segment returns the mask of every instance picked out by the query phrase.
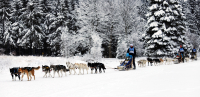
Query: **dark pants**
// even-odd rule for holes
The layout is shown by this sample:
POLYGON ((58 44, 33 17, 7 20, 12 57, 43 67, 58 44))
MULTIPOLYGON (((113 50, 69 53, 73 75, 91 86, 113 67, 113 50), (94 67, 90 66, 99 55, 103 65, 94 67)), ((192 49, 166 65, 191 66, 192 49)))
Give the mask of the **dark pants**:
POLYGON ((183 64, 184 62, 184 53, 181 52, 180 55, 181 53, 181 57, 183 64))
POLYGON ((134 68, 132 69, 136 69, 135 61, 135 57, 133 57, 133 64, 134 68))
POLYGON ((133 60, 133 66, 135 66, 131 68, 136 69, 135 60, 135 56, 134 55, 129 53, 129 55, 132 55, 133 57, 132 56, 133 60))

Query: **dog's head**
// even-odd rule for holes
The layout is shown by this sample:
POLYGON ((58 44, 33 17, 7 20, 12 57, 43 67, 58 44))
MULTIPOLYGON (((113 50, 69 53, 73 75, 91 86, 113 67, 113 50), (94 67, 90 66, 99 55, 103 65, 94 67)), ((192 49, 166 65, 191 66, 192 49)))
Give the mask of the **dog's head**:
POLYGON ((42 69, 43 71, 51 69, 50 68, 50 67, 46 65, 44 67, 42 64, 42 69))
POLYGON ((19 68, 18 71, 20 73, 24 72, 23 71, 23 68, 19 68))

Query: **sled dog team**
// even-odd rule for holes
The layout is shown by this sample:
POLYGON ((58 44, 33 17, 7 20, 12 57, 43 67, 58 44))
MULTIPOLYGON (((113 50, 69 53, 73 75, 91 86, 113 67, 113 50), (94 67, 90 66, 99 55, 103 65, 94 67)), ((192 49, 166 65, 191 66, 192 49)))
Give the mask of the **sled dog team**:
MULTIPOLYGON (((97 73, 97 69, 99 69, 99 73, 103 72, 101 70, 102 68, 105 74, 105 69, 106 69, 104 64, 102 63, 90 63, 86 64, 82 63, 73 63, 75 64, 68 62, 66 62, 66 66, 62 65, 51 65, 49 66, 45 65, 43 66, 42 64, 42 71, 46 74, 42 77, 47 77, 48 72, 49 74, 48 78, 49 77, 54 77, 53 78, 55 77, 55 73, 58 73, 58 76, 61 77, 64 75, 63 74, 64 71, 65 75, 66 76, 67 76, 66 72, 69 71, 69 75, 73 74, 72 73, 72 71, 74 71, 74 75, 77 74, 75 69, 79 69, 79 71, 78 75, 83 74, 85 69, 86 70, 88 75, 88 71, 90 67, 91 71, 91 75, 92 74, 94 69, 95 69, 95 73, 97 73), (50 72, 53 71, 53 76, 52 76, 50 72), (81 69, 83 72, 83 73, 81 73, 81 69), (59 73, 61 73, 61 76, 60 75, 59 73), (66 67, 67 65, 68 69, 66 67)), ((24 67, 22 68, 18 67, 10 68, 10 72, 12 77, 13 82, 15 80, 16 82, 16 77, 18 77, 20 81, 20 76, 22 73, 21 81, 23 81, 23 78, 26 73, 28 80, 29 81, 31 81, 33 75, 35 81, 35 76, 34 74, 35 70, 39 70, 40 68, 40 66, 36 67, 24 67), (15 78, 14 80, 14 76, 15 74, 15 78)))
MULTIPOLYGON (((151 67, 154 63, 155 66, 162 65, 165 63, 165 65, 169 65, 174 63, 172 62, 174 62, 178 59, 169 58, 161 59, 163 58, 157 59, 147 58, 147 60, 143 59, 142 59, 138 61, 137 62, 139 67, 146 67, 146 63, 148 62, 148 67, 150 62, 151 67)), ((186 56, 185 61, 185 62, 189 62, 190 58, 187 58, 186 56)))

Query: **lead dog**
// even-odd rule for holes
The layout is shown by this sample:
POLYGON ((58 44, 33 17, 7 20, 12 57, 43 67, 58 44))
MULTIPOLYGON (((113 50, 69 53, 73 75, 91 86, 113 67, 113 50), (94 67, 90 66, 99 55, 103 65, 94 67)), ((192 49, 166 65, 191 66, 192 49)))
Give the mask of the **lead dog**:
POLYGON ((30 81, 31 81, 32 78, 31 75, 34 76, 34 81, 35 79, 34 71, 37 70, 41 69, 40 68, 40 66, 36 67, 28 67, 20 68, 19 67, 18 72, 22 73, 22 76, 21 81, 23 81, 23 77, 26 73, 27 75, 28 81, 30 81), (30 78, 30 80, 29 80, 29 76, 30 78))
POLYGON ((19 66, 18 68, 16 67, 14 68, 10 68, 10 72, 12 77, 13 82, 15 80, 16 82, 16 77, 18 77, 20 81, 20 74, 22 73, 18 72, 19 66), (15 74, 15 78, 14 80, 14 76, 15 74))

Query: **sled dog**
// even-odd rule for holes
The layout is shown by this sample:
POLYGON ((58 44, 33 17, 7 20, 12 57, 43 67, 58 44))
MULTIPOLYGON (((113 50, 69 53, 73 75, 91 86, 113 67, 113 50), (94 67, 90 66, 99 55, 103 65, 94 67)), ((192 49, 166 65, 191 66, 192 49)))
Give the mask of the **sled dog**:
POLYGON ((66 62, 66 66, 68 67, 69 71, 69 75, 71 75, 71 71, 73 70, 74 72, 74 76, 76 74, 76 70, 75 69, 77 68, 75 64, 68 62, 66 62))
POLYGON ((185 62, 189 62, 190 58, 186 57, 185 60, 185 62))
POLYGON ((63 75, 62 71, 63 72, 65 73, 65 77, 66 76, 66 72, 70 70, 66 69, 66 67, 62 65, 50 65, 50 69, 54 70, 53 71, 53 75, 54 73, 53 78, 55 77, 55 73, 57 72, 59 77, 60 77, 64 76, 63 75), (61 74, 61 76, 60 76, 59 71, 61 74))
POLYGON ((137 61, 139 67, 146 67, 146 64, 147 60, 141 60, 137 61))
POLYGON ((165 58, 165 62, 166 60, 165 65, 169 65, 172 64, 173 60, 176 61, 174 59, 170 58, 165 58))
POLYGON ((27 75, 28 81, 31 81, 32 78, 31 75, 34 76, 34 81, 35 79, 34 71, 37 70, 41 69, 40 68, 40 66, 37 67, 28 67, 20 68, 19 67, 18 72, 22 73, 22 76, 21 81, 23 81, 23 77, 26 73, 27 75), (29 78, 30 76, 30 80, 29 78))
POLYGON ((84 73, 84 68, 87 72, 88 75, 89 66, 88 68, 87 64, 81 63, 82 67, 81 69, 83 70, 83 75, 84 73))
POLYGON ((152 67, 153 59, 149 58, 148 58, 147 57, 148 67, 150 62, 151 65, 152 67))
POLYGON ((48 78, 49 77, 51 76, 52 78, 52 76, 50 72, 51 72, 52 68, 51 70, 50 67, 46 65, 43 66, 42 64, 42 71, 46 73, 45 74, 43 77, 45 77, 45 75, 47 79, 47 74, 48 72, 49 74, 48 78))
POLYGON ((153 59, 154 65, 156 66, 160 65, 157 63, 161 63, 160 59, 153 59))
POLYGON ((163 65, 164 61, 161 57, 159 60, 160 60, 160 65, 163 65))
POLYGON ((16 77, 18 77, 20 81, 20 74, 22 73, 18 72, 19 66, 18 68, 16 67, 14 68, 10 68, 10 72, 12 77, 13 82, 15 80, 16 82, 16 77), (15 74, 15 78, 14 80, 14 76, 15 74))
POLYGON ((102 68, 105 74, 105 69, 106 69, 104 64, 102 63, 88 63, 88 67, 92 68, 91 69, 91 74, 93 74, 93 70, 95 69, 95 73, 97 73, 97 69, 99 69, 99 73, 103 72, 101 70, 102 68))

